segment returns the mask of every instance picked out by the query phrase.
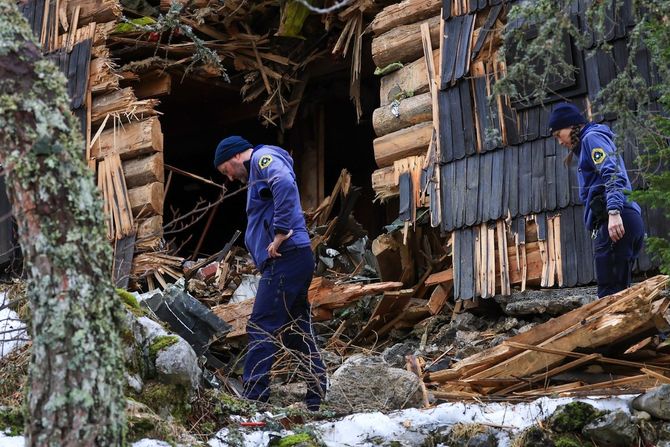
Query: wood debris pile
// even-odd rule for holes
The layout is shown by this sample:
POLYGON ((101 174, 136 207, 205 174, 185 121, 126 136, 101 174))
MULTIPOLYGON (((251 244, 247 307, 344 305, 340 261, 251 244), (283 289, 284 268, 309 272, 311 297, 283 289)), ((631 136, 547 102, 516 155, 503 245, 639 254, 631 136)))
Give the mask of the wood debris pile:
POLYGON ((574 310, 508 339, 499 345, 454 363, 449 368, 425 373, 425 380, 436 397, 445 399, 534 397, 548 395, 591 395, 600 393, 635 392, 662 383, 670 383, 670 346, 656 335, 666 333, 670 328, 670 298, 666 291, 670 278, 666 276, 656 276, 620 292, 574 310))

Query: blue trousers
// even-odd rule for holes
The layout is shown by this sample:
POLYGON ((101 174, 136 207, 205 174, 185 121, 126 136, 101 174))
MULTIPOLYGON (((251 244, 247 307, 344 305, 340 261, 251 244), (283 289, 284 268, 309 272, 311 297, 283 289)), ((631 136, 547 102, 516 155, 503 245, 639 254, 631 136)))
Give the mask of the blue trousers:
POLYGON ((609 235, 607 223, 602 224, 597 233, 597 237, 594 241, 594 250, 596 273, 598 288, 598 297, 603 297, 616 293, 629 287, 631 283, 631 274, 634 261, 636 260, 644 242, 644 230, 643 221, 639 213, 632 208, 624 207, 621 213, 625 233, 623 238, 616 242, 612 241, 609 235))
POLYGON ((267 401, 269 397, 270 373, 276 355, 280 349, 289 348, 293 356, 298 359, 308 385, 308 391, 305 400, 309 409, 316 410, 325 394, 327 384, 326 371, 315 343, 311 322, 310 307, 306 297, 313 273, 314 267, 313 255, 309 246, 288 251, 278 258, 270 259, 263 265, 261 278, 251 316, 247 324, 248 346, 243 375, 245 397, 252 400, 267 401))

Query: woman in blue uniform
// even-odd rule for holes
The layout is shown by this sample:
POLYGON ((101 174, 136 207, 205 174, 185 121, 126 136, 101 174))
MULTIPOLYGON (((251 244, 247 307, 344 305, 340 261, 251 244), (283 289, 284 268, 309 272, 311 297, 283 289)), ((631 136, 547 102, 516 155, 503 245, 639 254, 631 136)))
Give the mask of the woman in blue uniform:
POLYGON ((632 266, 643 245, 644 229, 639 205, 626 197, 632 188, 623 160, 617 150, 613 140, 614 134, 608 126, 602 124, 588 123, 578 108, 569 102, 557 106, 550 116, 549 123, 550 130, 559 143, 570 150, 566 163, 570 163, 574 157, 578 157, 578 172, 579 194, 585 208, 585 223, 594 240, 594 253, 599 297, 610 295, 630 287, 632 266))

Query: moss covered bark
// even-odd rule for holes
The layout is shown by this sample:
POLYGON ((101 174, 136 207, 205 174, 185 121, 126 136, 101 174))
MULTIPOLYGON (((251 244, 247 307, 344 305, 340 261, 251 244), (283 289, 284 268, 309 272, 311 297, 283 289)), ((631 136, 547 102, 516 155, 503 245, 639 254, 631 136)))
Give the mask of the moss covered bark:
POLYGON ((110 279, 111 265, 111 249, 105 238, 101 201, 90 173, 82 160, 83 142, 69 108, 64 79, 55 66, 42 57, 26 22, 19 13, 13 0, 0 0, 0 162, 4 166, 9 196, 17 223, 28 276, 28 295, 31 307, 33 344, 27 400, 28 416, 26 426, 27 446, 118 446, 124 443, 124 411, 122 365, 119 330, 121 311, 110 279))

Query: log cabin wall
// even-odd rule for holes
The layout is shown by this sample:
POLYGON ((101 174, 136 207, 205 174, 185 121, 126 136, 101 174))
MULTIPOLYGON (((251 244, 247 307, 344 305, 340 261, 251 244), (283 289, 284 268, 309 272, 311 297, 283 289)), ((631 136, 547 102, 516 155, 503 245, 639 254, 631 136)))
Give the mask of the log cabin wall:
MULTIPOLYGON (((499 0, 456 0, 432 1, 407 0, 382 10, 373 23, 373 58, 380 68, 394 62, 401 62, 403 67, 381 78, 380 108, 375 111, 373 121, 378 137, 374 143, 375 155, 379 168, 373 175, 373 184, 380 199, 400 196, 401 204, 405 201, 401 179, 411 163, 421 156, 423 171, 419 185, 403 189, 408 194, 429 191, 419 205, 430 206, 432 226, 439 226, 451 244, 455 300, 469 300, 511 293, 511 286, 567 287, 595 282, 591 239, 583 225, 583 207, 579 199, 575 162, 567 167, 563 161, 567 153, 549 133, 547 122, 553 106, 565 98, 577 104, 594 121, 615 125, 614 116, 590 116, 591 104, 600 90, 615 77, 627 61, 627 32, 632 24, 631 3, 625 0, 619 9, 611 11, 611 27, 605 36, 612 46, 610 53, 599 51, 588 58, 570 42, 570 58, 579 71, 574 78, 556 87, 557 95, 544 103, 529 107, 491 96, 493 86, 505 71, 505 64, 497 55, 507 11, 512 2, 499 0), (435 61, 435 94, 431 96, 428 41, 435 61), (426 30, 422 48, 421 24, 426 30)), ((635 189, 643 186, 635 167, 636 143, 626 140, 622 152, 635 189)), ((643 209, 648 235, 661 235, 665 232, 658 210, 643 209)), ((655 74, 645 51, 635 56, 637 67, 649 83, 653 83, 655 74)), ((640 273, 655 267, 646 253, 642 253, 635 268, 640 273)), ((582 24, 587 2, 576 0, 573 7, 574 18, 582 24)))
POLYGON ((66 77, 73 113, 79 118, 85 143, 82 155, 96 176, 104 201, 109 241, 115 246, 114 278, 119 286, 127 287, 135 254, 160 250, 162 242, 162 225, 164 178, 163 171, 163 137, 155 108, 159 101, 152 98, 166 91, 152 87, 158 83, 153 77, 146 81, 132 74, 133 87, 120 84, 128 79, 116 71, 105 42, 121 17, 121 6, 117 0, 92 1, 88 0, 29 0, 20 6, 46 56, 57 64, 66 77))

